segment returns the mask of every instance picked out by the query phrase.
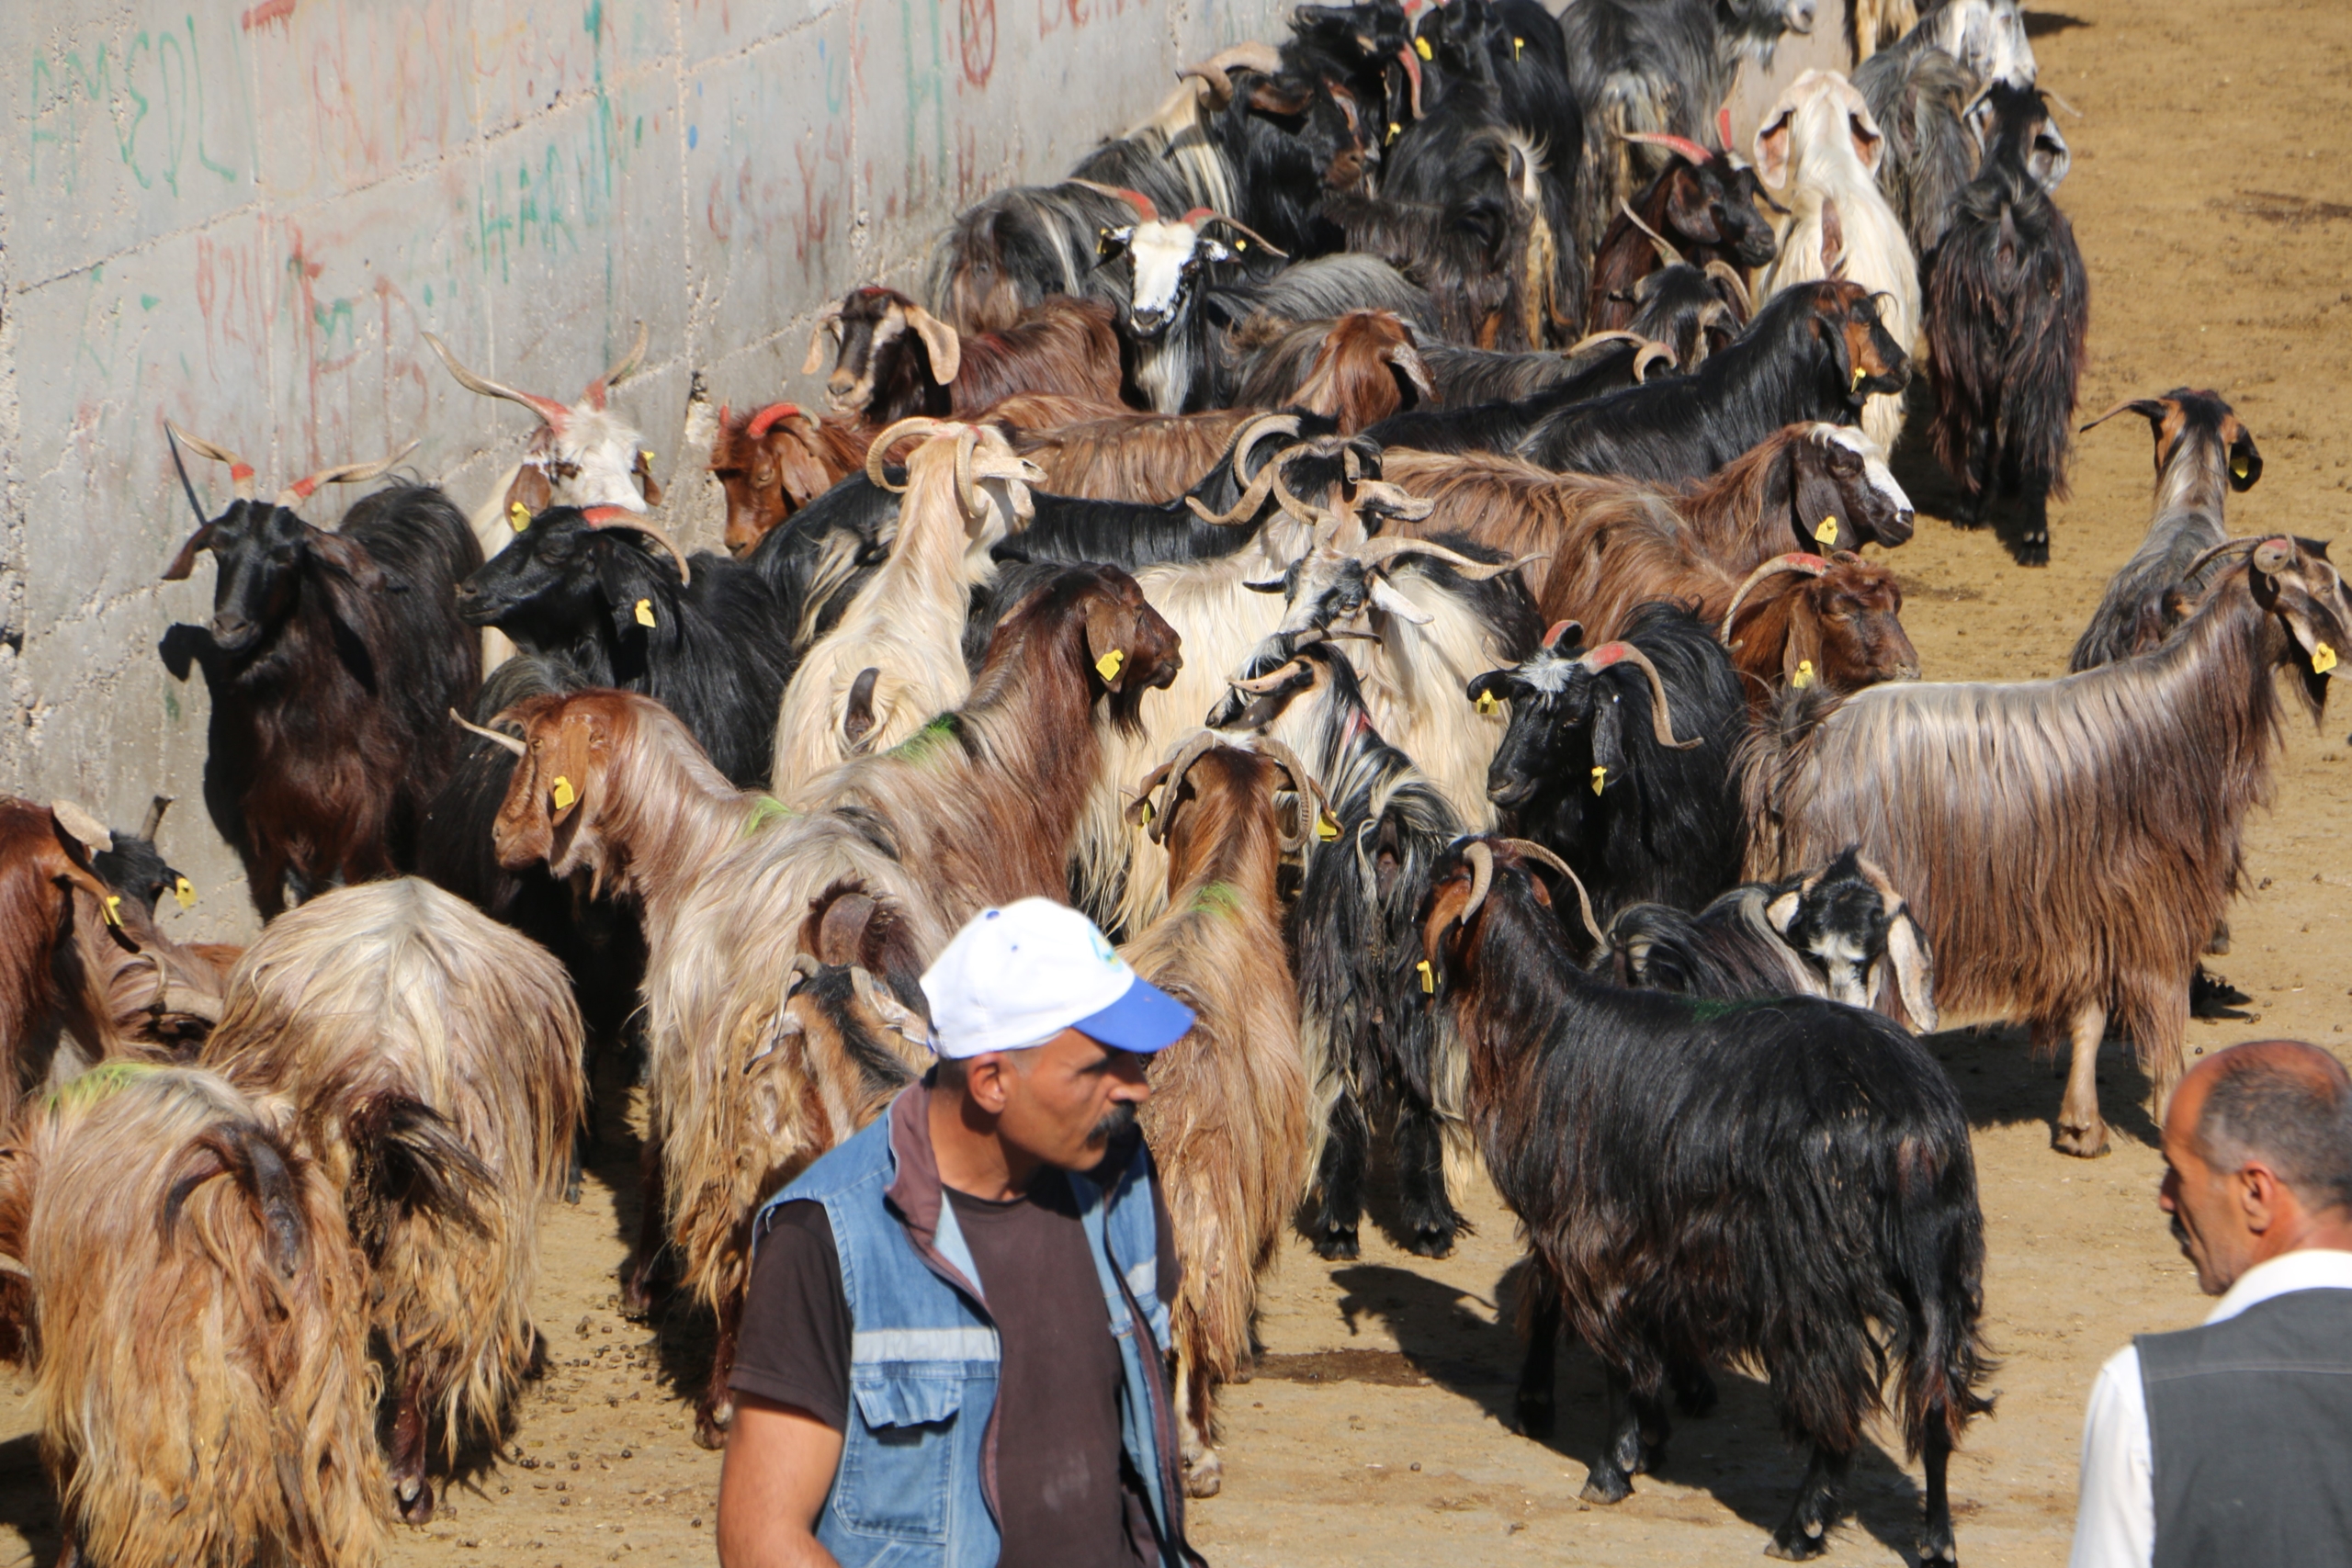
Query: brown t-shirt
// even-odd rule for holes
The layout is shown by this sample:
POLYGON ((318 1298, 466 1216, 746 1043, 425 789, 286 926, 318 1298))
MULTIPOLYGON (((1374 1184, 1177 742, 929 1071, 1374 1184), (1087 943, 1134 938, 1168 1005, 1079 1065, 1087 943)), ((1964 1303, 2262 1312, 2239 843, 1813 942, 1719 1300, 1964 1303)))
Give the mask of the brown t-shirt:
MULTIPOLYGON (((1150 1562, 1153 1551, 1140 1489, 1122 1450, 1118 1408, 1121 1366, 1102 1292, 1066 1177, 1049 1168, 1022 1198, 997 1203, 945 1189, 999 1329, 1001 1358, 996 1420, 1001 1568, 1124 1568, 1150 1562)), ((829 1220, 820 1203, 797 1201, 779 1207, 761 1242, 747 1295, 730 1387, 803 1410, 842 1431, 848 1418, 852 1324, 829 1220)), ((1160 1299, 1173 1300, 1177 1270, 1169 1219, 1154 1185, 1160 1299)))

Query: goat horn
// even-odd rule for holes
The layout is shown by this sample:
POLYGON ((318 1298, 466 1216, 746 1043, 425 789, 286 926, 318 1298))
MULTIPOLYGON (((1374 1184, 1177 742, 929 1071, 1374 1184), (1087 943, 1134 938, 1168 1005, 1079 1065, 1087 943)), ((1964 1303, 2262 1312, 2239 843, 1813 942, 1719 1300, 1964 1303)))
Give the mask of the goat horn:
POLYGON ((155 839, 166 810, 174 803, 175 797, 159 794, 153 796, 138 836, 152 843, 155 839))
POLYGON ((1737 304, 1743 320, 1753 314, 1753 301, 1747 282, 1736 268, 1720 258, 1713 258, 1708 261, 1702 270, 1706 276, 1718 279, 1729 285, 1737 295, 1737 304))
POLYGON ((1228 679, 1227 684, 1231 689, 1256 694, 1264 694, 1277 689, 1293 672, 1293 669, 1303 661, 1294 657, 1261 676, 1228 679))
POLYGON ((1647 370, 1651 366, 1662 360, 1671 367, 1679 367, 1679 357, 1671 346, 1662 342, 1650 340, 1636 353, 1632 372, 1637 384, 1645 382, 1647 370))
POLYGON ((820 311, 813 326, 808 353, 802 367, 802 375, 814 375, 821 367, 823 346, 827 331, 836 326, 842 312, 842 301, 837 299, 827 303, 820 311))
MULTIPOLYGON (((231 469, 233 493, 239 500, 252 500, 254 494, 255 469, 232 451, 192 435, 166 421, 167 430, 175 440, 205 457, 226 464, 231 469)), ((199 521, 206 521, 199 508, 199 521)), ((189 497, 194 500, 192 490, 189 497)))
POLYGON ((1275 459, 1264 466, 1238 499, 1234 506, 1223 514, 1214 513, 1195 496, 1188 494, 1185 498, 1188 508, 1204 522, 1219 525, 1249 523, 1252 520, 1279 477, 1280 455, 1275 459))
POLYGON ((1476 561, 1442 545, 1419 537, 1382 535, 1369 538, 1348 553, 1369 571, 1383 569, 1396 557, 1408 554, 1425 556, 1442 562, 1472 581, 1487 581, 1519 569, 1517 560, 1498 564, 1476 561))
POLYGON ((1673 737, 1668 699, 1661 678, 1654 664, 1642 650, 1624 641, 1613 641, 1591 649, 1577 661, 1587 669, 1596 672, 1618 662, 1631 663, 1645 674, 1653 697, 1652 726, 1655 738, 1662 745, 1679 750, 1694 749, 1702 743, 1699 736, 1681 741, 1673 737))
POLYGON ((2153 400, 2133 398, 2120 400, 2078 428, 2078 433, 2086 433, 2120 413, 2137 411, 2140 405, 2153 400))
POLYGON ((1556 853, 1542 844, 1521 839, 1504 839, 1498 841, 1525 856, 1539 860, 1560 873, 1575 888, 1583 923, 1597 943, 1604 950, 1610 945, 1608 939, 1598 924, 1586 887, 1572 868, 1556 853))
POLYGON ((638 324, 632 346, 600 376, 587 385, 582 400, 599 411, 605 408, 609 391, 638 368, 649 346, 649 327, 641 320, 638 324))
POLYGON ((612 528, 632 530, 651 539, 672 555, 678 568, 682 586, 691 586, 691 573, 686 553, 670 534, 640 515, 615 506, 599 506, 583 510, 581 516, 591 527, 600 529, 612 528))
POLYGON ((1681 137, 1664 133, 1634 132, 1619 132, 1623 140, 1665 147, 1679 154, 1695 166, 1706 164, 1713 155, 1696 142, 1681 137))
POLYGON ((903 494, 906 486, 888 486, 882 474, 884 458, 888 449, 910 436, 926 440, 953 428, 949 423, 928 417, 916 416, 901 420, 884 430, 870 446, 865 467, 867 478, 877 487, 903 494))
POLYGON ((1290 748, 1272 736, 1257 736, 1253 748, 1272 761, 1287 774, 1299 799, 1298 832, 1286 834, 1276 829, 1284 852, 1300 848, 1315 837, 1315 827, 1329 809, 1329 798, 1320 784, 1290 748))
POLYGON ((802 417, 802 412, 797 404, 789 402, 779 402, 764 406, 750 416, 744 430, 745 437, 755 440, 763 438, 776 423, 786 418, 802 417))
POLYGON ((356 483, 378 477, 415 449, 419 443, 413 439, 408 445, 383 458, 370 462, 337 465, 307 476, 288 486, 277 494, 275 505, 289 508, 309 499, 321 485, 332 483, 356 483))
POLYGON ((1159 220, 1156 206, 1148 196, 1129 188, 1114 186, 1090 180, 1074 178, 1063 183, 1080 186, 1098 193, 1124 200, 1136 209, 1140 220, 1156 222, 1159 220))
POLYGON ((1329 524, 1335 544, 1341 517, 1337 511, 1311 505, 1302 501, 1291 492, 1281 472, 1283 457, 1279 455, 1269 467, 1273 470, 1272 491, 1283 511, 1294 518, 1309 524, 1320 531, 1324 525, 1329 524))
POLYGON ((1473 880, 1470 897, 1457 919, 1457 923, 1465 927, 1481 907, 1490 888, 1494 874, 1493 850, 1486 840, 1475 840, 1464 847, 1464 855, 1473 868, 1473 880))
POLYGON ((1170 759, 1147 777, 1138 791, 1138 807, 1145 805, 1155 789, 1166 786, 1170 799, 1163 807, 1151 814, 1146 829, 1153 843, 1163 843, 1173 815, 1172 797, 1192 765, 1207 750, 1221 743, 1216 733, 1204 729, 1184 741, 1170 759))
POLYGON ((1231 101, 1234 93, 1228 73, 1237 69, 1250 70, 1272 77, 1282 70, 1281 59, 1272 44, 1257 41, 1236 44, 1204 61, 1178 71, 1178 80, 1197 79, 1203 82, 1216 107, 1222 108, 1231 101))
POLYGON ((1400 48, 1397 53, 1407 73, 1409 85, 1409 104, 1412 118, 1417 121, 1423 118, 1422 98, 1422 74, 1419 62, 1410 46, 1400 48))
POLYGON ((466 730, 488 739, 510 750, 518 757, 527 756, 527 747, 524 741, 511 735, 476 724, 467 719, 452 706, 447 710, 450 717, 466 730))
MULTIPOLYGON (((1227 215, 1207 209, 1193 209, 1197 212, 1205 212, 1204 221, 1212 221, 1223 224, 1238 231, 1258 243, 1268 253, 1277 257, 1288 259, 1289 253, 1275 245, 1257 231, 1240 221, 1227 215)), ((1188 222, 1194 215, 1187 214, 1188 222)))
POLYGON ((2255 547, 2278 536, 2270 534, 2233 537, 2211 547, 2199 555, 2180 575, 2178 581, 2185 582, 2193 580, 2200 570, 2211 559, 2228 550, 2241 547, 2255 547))
POLYGON ((1257 445, 1269 436, 1277 434, 1296 437, 1301 423, 1296 415, 1283 413, 1258 414, 1245 423, 1238 433, 1229 450, 1233 470, 1238 477, 1245 470, 1257 445))
POLYGON ((179 438, 175 428, 166 420, 167 442, 177 475, 200 527, 208 525, 209 521, 198 497, 185 464, 179 446, 179 438))
POLYGON ((175 1014, 198 1019, 209 1024, 218 1024, 224 1010, 224 1000, 218 990, 163 978, 161 962, 156 959, 159 979, 157 998, 150 1010, 158 1014, 175 1014))
POLYGON ((1686 265, 1686 259, 1679 249, 1640 219, 1623 197, 1618 199, 1618 208, 1623 216, 1637 230, 1649 239, 1663 263, 1668 265, 1686 265))
POLYGON ((1725 613, 1719 633, 1719 639, 1728 646, 1736 614, 1749 592, 1766 578, 1783 572, 1796 572, 1817 578, 1830 570, 1829 561, 1810 553, 1792 552, 1771 558, 1753 570, 1736 592, 1725 613))
POLYGON ((477 394, 516 401, 532 410, 545 424, 560 430, 568 417, 569 410, 556 400, 529 394, 480 376, 463 366, 435 333, 427 331, 422 334, 459 384, 477 394))
POLYGON ((1639 333, 1625 330, 1611 330, 1589 333, 1560 351, 1563 358, 1572 358, 1590 349, 1612 343, 1624 343, 1638 345, 1650 342, 1639 333))
POLYGON ((2043 87, 2039 89, 2043 96, 2077 119, 2086 118, 2086 115, 2075 107, 2055 90, 2043 87))

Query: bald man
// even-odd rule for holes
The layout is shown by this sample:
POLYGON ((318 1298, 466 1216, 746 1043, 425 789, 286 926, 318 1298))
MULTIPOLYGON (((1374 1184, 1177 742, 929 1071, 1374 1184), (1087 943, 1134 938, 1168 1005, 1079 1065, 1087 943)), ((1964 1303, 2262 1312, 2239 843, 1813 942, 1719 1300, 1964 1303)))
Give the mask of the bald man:
POLYGON ((2201 1328, 2141 1337, 2106 1363, 2092 1391, 2086 1423, 2072 1568, 2352 1568, 2352 1077, 2330 1054, 2301 1042, 2270 1041, 2236 1045, 2203 1061, 2181 1081, 2166 1113, 2162 1142, 2166 1168, 2157 1201, 2205 1293, 2222 1298, 2201 1328))

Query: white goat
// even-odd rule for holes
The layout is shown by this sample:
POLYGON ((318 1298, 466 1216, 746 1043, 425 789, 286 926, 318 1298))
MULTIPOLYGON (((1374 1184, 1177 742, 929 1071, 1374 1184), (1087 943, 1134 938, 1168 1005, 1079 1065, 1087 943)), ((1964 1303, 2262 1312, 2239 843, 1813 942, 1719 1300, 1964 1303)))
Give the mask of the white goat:
POLYGON ((998 429, 914 417, 891 425, 868 449, 867 475, 875 484, 888 488, 883 468, 885 453, 907 436, 924 438, 909 457, 899 525, 889 557, 852 599, 836 627, 809 649, 783 694, 775 741, 771 792, 787 805, 798 805, 815 781, 851 757, 888 750, 937 715, 961 705, 971 687, 961 648, 971 588, 994 577, 989 550, 1031 516, 1030 486, 1044 482, 1043 470, 1015 455, 998 429))
MULTIPOLYGON (((1755 165, 1766 184, 1781 189, 1790 215, 1781 229, 1778 255, 1765 274, 1759 301, 1792 285, 1833 276, 1849 279, 1885 296, 1884 325, 1899 345, 1916 356, 1923 338, 1917 266, 1902 223, 1876 183, 1884 151, 1883 133, 1860 94, 1841 73, 1808 69, 1787 88, 1767 116, 1754 141, 1755 165)), ((1891 450, 1904 425, 1903 399, 1894 395, 1873 395, 1864 405, 1862 428, 1883 448, 1891 450)))

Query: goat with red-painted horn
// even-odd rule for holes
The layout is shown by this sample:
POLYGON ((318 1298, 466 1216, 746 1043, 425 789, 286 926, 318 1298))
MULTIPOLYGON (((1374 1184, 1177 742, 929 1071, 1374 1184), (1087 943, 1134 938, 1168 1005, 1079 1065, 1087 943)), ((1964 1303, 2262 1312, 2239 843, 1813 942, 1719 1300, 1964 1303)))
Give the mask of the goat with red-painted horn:
POLYGON ((1026 312, 1019 323, 1001 332, 962 334, 895 289, 873 284, 854 290, 823 312, 802 372, 813 375, 821 366, 827 333, 835 341, 835 363, 827 383, 827 399, 835 413, 858 417, 879 428, 912 416, 971 418, 1014 393, 1059 395, 1117 409, 1122 390, 1121 351, 1111 308, 1101 301, 1051 296, 1026 312))
POLYGON ((2267 797, 2284 718, 2271 672, 2287 670, 2315 719, 2352 637, 2352 605, 2321 544, 2281 536, 2231 542, 2190 619, 2158 649, 2056 680, 1999 683, 1885 683, 1840 699, 1812 690, 1789 694, 1774 725, 1757 731, 1745 761, 1750 875, 1774 877, 1854 844, 1905 892, 1938 956, 1939 1009, 1951 1022, 1994 1019, 2028 1024, 2037 1051, 2052 1055, 2071 1041, 2074 1059, 2052 1143, 2064 1152, 2090 1157, 2107 1147, 2094 1071, 2098 1044, 2111 1025, 2129 1039, 2161 1105, 2179 1074, 2192 974, 2238 886, 2246 811, 2267 797))
POLYGON ((538 1338, 529 1316, 537 1271, 537 1205, 560 1194, 584 1098, 580 1021, 563 970, 544 950, 424 881, 408 877, 334 891, 271 923, 242 960, 203 1063, 248 1092, 290 1102, 305 1145, 337 1189, 372 1278, 372 1324, 389 1349, 395 1389, 390 1462, 394 1504, 412 1524, 430 1519, 435 1504, 424 1468, 435 1428, 451 1457, 470 1432, 500 1436, 538 1338))
POLYGON ((384 1472, 373 1428, 381 1379, 369 1359, 367 1265, 350 1240, 334 1183, 301 1145, 290 1110, 199 1069, 110 1063, 67 1083, 14 1125, 0 1168, 0 1341, 27 1371, 33 1420, 57 1501, 61 1561, 140 1568, 237 1568, 260 1562, 375 1568, 387 1543, 384 1472))
POLYGON ((1966 1113, 1943 1068, 1909 1033, 1881 1016, 1807 996, 1734 1008, 1615 987, 1584 973, 1566 872, 1540 849, 1507 840, 1470 839, 1445 852, 1421 913, 1421 937, 1436 1003, 1453 1014, 1468 1060, 1467 1100, 1487 1171, 1525 1229, 1536 1273, 1534 1322, 1517 1404, 1523 1430, 1547 1437, 1554 1420, 1552 1349, 1563 1319, 1607 1371, 1610 1426, 1582 1492, 1591 1503, 1621 1502, 1668 1438, 1667 1387, 1709 1361, 1747 1360, 1765 1374, 1784 1431, 1810 1450, 1806 1474, 1768 1551, 1797 1561, 1820 1555, 1838 1514, 1837 1493, 1894 1374, 1892 1415, 1926 1471, 1921 1562, 1955 1561, 1947 1477, 1949 1452, 1992 1399, 1980 1389, 1993 1369, 1982 1337, 1984 1240, 1966 1113), (1563 878, 1557 890, 1544 886, 1538 865, 1563 878))
POLYGON ((795 953, 856 963, 903 998, 954 930, 981 908, 1030 895, 1066 897, 1071 845, 1114 734, 1135 734, 1145 695, 1168 685, 1182 662, 1175 636, 1123 571, 1100 566, 1062 569, 1001 615, 969 699, 888 752, 858 757, 827 774, 797 812, 765 795, 729 788, 666 709, 634 694, 601 691, 535 699, 513 711, 526 739, 494 835, 503 864, 546 866, 630 895, 643 909, 649 955, 645 991, 650 1127, 662 1151, 662 1198, 650 1216, 679 1248, 684 1282, 720 1315, 716 1373, 699 1412, 698 1435, 715 1444, 728 1410, 725 1379, 746 1263, 741 1223, 814 1148, 790 1094, 773 1101, 787 1121, 763 1126, 741 1089, 746 1066, 772 1037, 795 953), (865 899, 857 939, 830 952, 821 939, 835 905, 865 899))
POLYGON ((815 418, 792 403, 779 401, 737 414, 729 405, 720 407, 708 467, 727 497, 726 547, 732 555, 744 557, 773 530, 821 496, 839 480, 864 468, 868 446, 879 428, 860 419, 830 414, 815 418))
POLYGON ((1249 1367, 1258 1286, 1306 1185, 1306 1082, 1298 1045, 1299 1009, 1283 945, 1277 877, 1284 854, 1311 837, 1323 810, 1317 783, 1279 742, 1255 752, 1220 744, 1204 732, 1143 781, 1129 814, 1169 850, 1168 901, 1164 913, 1122 951, 1137 974, 1190 1007, 1195 1022, 1183 1039, 1154 1056, 1140 1124, 1153 1155, 1182 1273, 1170 1310, 1175 1404, 1184 1482, 1190 1496, 1214 1495, 1222 1484, 1214 1407, 1217 1390, 1249 1367), (1279 820, 1275 795, 1287 790, 1296 801, 1290 821, 1279 820))
POLYGON ((1849 551, 1834 551, 1825 557, 1804 552, 1787 553, 1755 569, 1725 608, 1719 632, 1752 706, 1766 708, 1783 686, 1800 689, 1817 683, 1847 694, 1883 681, 1917 680, 1919 659, 1901 624, 1902 589, 1893 571, 1849 551))
POLYGON ((237 499, 219 517, 200 523, 163 574, 167 582, 187 579, 199 552, 212 553, 218 568, 209 627, 175 625, 159 650, 175 680, 200 667, 211 699, 203 795, 215 826, 242 858, 255 907, 266 919, 298 899, 338 884, 388 874, 413 865, 417 818, 453 762, 455 745, 446 711, 469 703, 481 675, 479 637, 457 615, 455 585, 481 565, 482 555, 463 517, 437 488, 401 483, 362 498, 334 532, 313 527, 294 511, 322 484, 375 478, 398 459, 338 466, 294 482, 268 504, 254 498, 254 472, 231 451, 174 433, 176 440, 231 467, 237 499))

